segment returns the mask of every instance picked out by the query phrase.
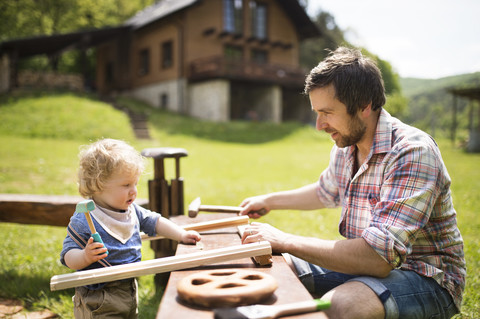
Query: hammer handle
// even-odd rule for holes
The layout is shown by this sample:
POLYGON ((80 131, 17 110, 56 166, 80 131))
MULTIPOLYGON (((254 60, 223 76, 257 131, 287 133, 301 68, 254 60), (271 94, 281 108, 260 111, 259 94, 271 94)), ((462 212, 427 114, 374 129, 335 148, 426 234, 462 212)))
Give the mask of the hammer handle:
POLYGON ((241 207, 231 206, 211 205, 200 205, 199 210, 197 211, 212 212, 218 212, 235 213, 239 213, 242 209, 241 207))
POLYGON ((86 219, 90 229, 90 231, 92 234, 96 233, 96 230, 91 217, 89 212, 86 212, 85 215, 86 219))

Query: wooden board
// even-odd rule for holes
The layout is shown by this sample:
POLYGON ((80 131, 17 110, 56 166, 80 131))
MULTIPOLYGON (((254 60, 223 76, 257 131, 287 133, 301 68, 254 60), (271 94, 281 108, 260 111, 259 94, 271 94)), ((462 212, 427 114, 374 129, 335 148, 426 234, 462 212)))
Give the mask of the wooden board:
MULTIPOLYGON (((218 219, 200 222, 195 222, 191 224, 180 225, 183 229, 188 230, 194 230, 198 232, 202 232, 207 231, 220 229, 230 227, 236 227, 250 223, 249 222, 249 216, 234 216, 236 217, 224 218, 218 219)), ((166 238, 163 236, 149 236, 143 233, 141 235, 142 240, 153 240, 166 238)), ((192 221, 196 221, 195 219, 191 219, 192 221)))
MULTIPOLYGON (((185 277, 203 270, 214 269, 224 269, 228 270, 234 268, 254 269, 272 275, 277 281, 278 287, 272 296, 263 302, 263 304, 285 304, 299 301, 312 300, 313 298, 302 284, 281 255, 273 255, 273 265, 264 267, 257 267, 252 258, 245 258, 213 265, 200 267, 193 269, 172 272, 162 298, 156 318, 160 319, 183 318, 208 319, 213 319, 213 312, 208 308, 197 306, 193 306, 185 302, 178 298, 177 287, 179 281, 185 277)), ((218 232, 213 231, 202 235, 202 241, 205 249, 212 249, 220 247, 226 247, 240 244, 240 238, 236 230, 229 229, 224 231, 218 232)), ((198 247, 191 245, 187 245, 179 244, 176 253, 178 255, 199 251, 198 247)), ((197 221, 223 218, 229 214, 211 214, 207 213, 197 215, 197 221)), ((288 319, 314 319, 318 317, 318 314, 312 313, 299 315, 289 316, 288 319)), ((177 224, 188 223, 190 219, 186 216, 179 216, 171 219, 177 224)))
POLYGON ((221 269, 215 270, 200 271, 183 278, 177 285, 178 294, 181 299, 193 305, 203 306, 208 308, 223 307, 234 307, 244 305, 249 305, 258 303, 270 297, 278 287, 278 285, 274 277, 268 274, 250 269, 221 269))
POLYGON ((208 264, 220 263, 226 261, 262 255, 271 253, 271 246, 267 241, 257 243, 220 248, 206 251, 199 251, 188 254, 162 258, 122 265, 82 271, 67 274, 52 276, 50 284, 51 291, 81 286, 113 281, 141 276, 190 268, 208 264))

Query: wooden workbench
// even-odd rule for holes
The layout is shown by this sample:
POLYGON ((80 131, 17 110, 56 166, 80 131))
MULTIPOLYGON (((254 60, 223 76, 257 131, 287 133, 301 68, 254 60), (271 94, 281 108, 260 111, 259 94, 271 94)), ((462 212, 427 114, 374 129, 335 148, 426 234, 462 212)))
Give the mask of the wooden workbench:
MULTIPOLYGON (((241 268, 255 268, 256 271, 261 271, 271 275, 278 281, 278 287, 273 296, 263 304, 282 304, 313 299, 309 293, 299 280, 295 274, 289 267, 281 255, 273 255, 273 263, 271 266, 263 267, 256 266, 252 259, 248 258, 218 264, 199 267, 192 269, 172 272, 171 274, 158 310, 156 319, 187 318, 203 319, 209 318, 213 318, 213 312, 209 309, 193 306, 185 303, 177 297, 177 284, 183 278, 196 272, 203 270, 218 269, 241 268)), ((241 244, 239 235, 236 228, 230 228, 217 231, 202 233, 203 250, 207 250, 241 244)), ((180 216, 172 217, 173 221, 178 224, 184 224, 220 218, 232 217, 232 214, 200 214, 198 217, 193 219, 186 216, 180 216)), ((176 255, 195 252, 199 252, 200 248, 194 245, 187 245, 179 244, 177 248, 176 255)), ((316 318, 315 312, 296 316, 290 316, 287 318, 300 318, 305 319, 312 318, 316 318)))

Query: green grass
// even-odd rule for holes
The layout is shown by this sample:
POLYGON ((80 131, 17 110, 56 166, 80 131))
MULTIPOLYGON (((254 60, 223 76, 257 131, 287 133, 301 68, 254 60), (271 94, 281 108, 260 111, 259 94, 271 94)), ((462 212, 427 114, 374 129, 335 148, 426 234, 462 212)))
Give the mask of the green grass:
MULTIPOLYGON (((140 150, 149 147, 181 147, 187 149, 189 156, 181 160, 181 174, 185 180, 185 198, 186 204, 199 195, 204 203, 224 205, 237 205, 246 197, 262 193, 298 187, 315 180, 328 163, 332 143, 326 135, 296 123, 276 124, 238 122, 228 123, 210 123, 151 109, 130 100, 123 99, 118 102, 149 115, 152 141, 135 140, 126 115, 91 97, 63 93, 51 94, 22 94, 0 97, 0 144, 0 193, 62 194, 77 195, 76 181, 77 155, 80 146, 102 137, 110 137, 124 139, 140 150)), ((3 246, 0 253, 0 298, 20 298, 29 310, 47 308, 66 318, 72 318, 72 290, 49 292, 49 282, 52 275, 70 272, 58 262, 58 257, 66 232, 64 228, 0 223, 3 246)), ((449 142, 440 141, 443 156, 452 178, 452 190, 460 228, 464 237, 468 269, 467 288, 461 318, 476 318, 480 310, 480 239, 480 220, 475 216, 480 203, 479 193, 480 187, 479 154, 468 154, 451 146, 449 142)), ((337 238, 338 209, 319 212, 278 211, 270 213, 263 220, 291 233, 328 238, 337 238)), ((152 276, 140 277, 140 318, 154 318, 163 291, 155 291, 152 276)), ((138 197, 147 198, 147 181, 153 177, 152 161, 148 161, 147 171, 140 181, 138 197)), ((152 252, 146 243, 142 250, 145 259, 153 258, 152 252)), ((173 177, 173 161, 167 160, 167 178, 173 177)))

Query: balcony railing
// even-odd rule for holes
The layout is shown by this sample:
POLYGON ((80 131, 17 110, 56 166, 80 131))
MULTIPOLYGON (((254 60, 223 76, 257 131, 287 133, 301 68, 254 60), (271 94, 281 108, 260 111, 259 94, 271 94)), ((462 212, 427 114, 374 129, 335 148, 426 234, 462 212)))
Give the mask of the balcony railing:
POLYGON ((297 68, 293 68, 280 65, 264 64, 249 62, 238 61, 219 56, 204 58, 193 61, 190 65, 189 70, 188 79, 192 81, 198 81, 216 78, 224 78, 234 80, 238 80, 269 83, 292 87, 302 87, 305 80, 305 72, 297 68))

